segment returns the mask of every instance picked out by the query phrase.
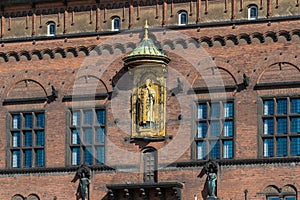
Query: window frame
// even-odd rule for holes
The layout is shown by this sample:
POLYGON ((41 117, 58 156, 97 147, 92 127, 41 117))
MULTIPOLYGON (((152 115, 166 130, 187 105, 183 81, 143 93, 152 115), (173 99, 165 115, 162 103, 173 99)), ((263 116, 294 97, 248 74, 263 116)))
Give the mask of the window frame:
POLYGON ((119 16, 115 16, 111 18, 111 30, 114 31, 120 31, 121 27, 121 21, 119 16), (118 28, 115 28, 115 21, 118 20, 119 26, 118 28))
POLYGON ((194 138, 194 144, 195 142, 194 149, 192 155, 195 160, 208 160, 212 159, 223 160, 228 160, 235 159, 235 136, 236 132, 235 121, 235 98, 229 98, 227 99, 218 99, 210 100, 212 99, 203 100, 199 100, 195 102, 196 107, 194 115, 195 117, 195 127, 193 132, 195 133, 194 138), (220 121, 219 131, 220 129, 219 136, 214 138, 212 137, 206 137, 210 134, 211 129, 208 125, 215 121, 220 121), (211 152, 209 152, 209 143, 214 141, 218 142, 219 148, 219 158, 211 158, 211 152), (220 105, 220 118, 211 118, 211 109, 209 105, 216 103, 220 105), (204 138, 198 137, 198 126, 199 122, 206 122, 206 134, 204 138), (198 105, 205 104, 206 106, 206 119, 198 119, 198 105), (231 148, 232 146, 232 156, 226 158, 224 152, 225 145, 224 144, 227 140, 232 142, 231 148), (226 121, 232 121, 232 135, 224 136, 224 130, 223 128, 226 121), (232 117, 224 117, 224 106, 227 102, 232 104, 232 117), (198 158, 198 142, 205 142, 205 152, 204 158, 198 158))
POLYGON ((292 150, 292 138, 300 142, 300 132, 291 132, 292 124, 291 119, 300 119, 300 113, 291 113, 291 104, 293 99, 299 99, 300 101, 300 96, 296 95, 273 95, 271 96, 259 96, 258 117, 258 141, 259 147, 258 154, 259 152, 258 158, 281 158, 300 157, 300 149, 298 154, 296 150, 297 155, 293 155, 292 150), (267 156, 265 149, 265 145, 264 140, 268 139, 273 141, 272 146, 272 155, 267 156), (278 132, 278 119, 286 119, 286 133, 278 132), (286 100, 286 113, 278 113, 278 100, 286 100), (267 133, 265 132, 266 128, 264 122, 267 118, 268 119, 273 121, 272 127, 273 125, 273 132, 267 133), (264 102, 271 101, 273 102, 273 110, 271 114, 265 113, 265 106, 264 102), (283 140, 281 139, 286 138, 286 149, 278 149, 278 143, 279 139, 283 140), (281 155, 277 152, 286 152, 286 155, 281 155))
POLYGON ((182 10, 178 12, 178 24, 179 26, 183 26, 188 25, 188 12, 184 10, 182 10), (186 22, 184 24, 182 21, 182 15, 185 15, 186 16, 186 20, 185 18, 186 22))
POLYGON ((89 107, 90 106, 84 107, 70 107, 67 111, 67 135, 66 139, 68 156, 66 162, 66 166, 78 166, 82 164, 93 165, 100 165, 105 164, 106 160, 106 142, 107 120, 107 108, 104 104, 103 106, 89 107), (85 124, 84 113, 87 111, 92 111, 93 118, 92 124, 85 124), (92 153, 91 155, 92 163, 85 163, 85 156, 86 148, 92 148, 92 153), (79 158, 79 163, 75 164, 74 163, 73 153, 72 149, 76 149, 74 148, 79 148, 80 155, 79 158), (104 114, 104 123, 100 124, 96 122, 97 118, 97 111, 102 111, 106 112, 104 114), (96 156, 97 151, 97 147, 103 148, 101 153, 103 154, 103 162, 97 163, 96 156), (96 138, 97 134, 96 130, 100 129, 104 129, 103 136, 103 141, 99 142, 96 142, 96 138), (80 124, 76 125, 73 125, 73 113, 80 112, 80 121, 79 119, 80 124), (92 129, 91 143, 85 143, 84 139, 90 140, 90 137, 88 137, 84 134, 84 130, 89 130, 92 129), (79 130, 79 140, 73 143, 73 130, 79 130))
POLYGON ((23 110, 21 111, 8 111, 7 116, 7 133, 8 137, 7 144, 8 149, 7 154, 7 168, 35 168, 46 167, 46 114, 45 110, 23 110), (32 115, 31 127, 26 127, 25 116, 28 115, 32 115), (24 152, 28 152, 31 151, 30 164, 28 167, 25 162, 26 153, 24 152), (20 119, 20 124, 17 125, 17 127, 14 127, 14 116, 20 116, 19 121, 20 119), (42 126, 38 126, 39 121, 37 116, 43 113, 43 119, 42 126), (17 160, 17 166, 14 166, 14 152, 19 152, 17 160), (13 135, 18 133, 17 143, 13 135), (42 154, 37 153, 40 150, 42 150, 42 154), (31 136, 26 139, 26 134, 31 136), (40 161, 38 155, 42 156, 40 161), (43 133, 43 135, 39 135, 39 133, 43 133))
POLYGON ((52 21, 48 22, 47 23, 47 36, 55 36, 56 34, 56 23, 52 21), (54 27, 54 33, 51 32, 51 27, 54 27))
POLYGON ((258 6, 256 5, 252 5, 254 4, 248 6, 248 11, 247 9, 248 13, 247 12, 248 15, 248 20, 257 20, 258 18, 258 6), (256 15, 254 16, 252 16, 252 10, 255 9, 256 15))

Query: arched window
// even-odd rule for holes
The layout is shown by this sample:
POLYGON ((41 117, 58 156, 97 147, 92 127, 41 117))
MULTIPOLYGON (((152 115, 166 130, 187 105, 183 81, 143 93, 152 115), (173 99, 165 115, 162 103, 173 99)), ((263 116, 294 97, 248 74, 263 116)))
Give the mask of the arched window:
POLYGON ((119 31, 120 29, 120 18, 118 17, 113 17, 112 20, 112 31, 119 31))
POLYGON ((250 5, 248 8, 248 19, 253 20, 257 19, 258 17, 258 9, 256 5, 250 5))
POLYGON ((152 148, 148 148, 143 151, 144 173, 144 182, 157 182, 157 153, 156 149, 152 148))
POLYGON ((178 25, 187 25, 188 23, 188 15, 186 11, 180 11, 178 14, 178 25))
POLYGON ((54 36, 56 33, 56 24, 53 22, 48 22, 47 25, 47 35, 50 36, 54 36))

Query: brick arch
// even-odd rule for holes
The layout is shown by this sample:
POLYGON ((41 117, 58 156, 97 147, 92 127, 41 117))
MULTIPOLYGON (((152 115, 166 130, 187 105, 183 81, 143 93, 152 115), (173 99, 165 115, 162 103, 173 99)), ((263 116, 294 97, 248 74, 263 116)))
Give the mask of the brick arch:
POLYGON ((70 89, 76 84, 76 80, 85 76, 91 77, 96 79, 101 82, 106 89, 106 91, 107 93, 112 91, 112 87, 110 83, 110 77, 108 77, 107 73, 102 73, 95 69, 81 69, 81 68, 71 72, 65 79, 62 84, 63 84, 61 91, 62 93, 62 97, 66 95, 72 95, 70 94, 69 93, 70 89))
POLYGON ((274 64, 282 62, 289 63, 295 67, 299 72, 300 70, 300 69, 297 65, 298 62, 299 64, 299 59, 296 55, 292 54, 285 53, 283 54, 280 53, 280 54, 273 55, 268 57, 266 57, 257 64, 258 67, 254 70, 253 74, 252 74, 250 79, 251 79, 249 87, 253 89, 263 75, 264 73, 269 67, 274 65, 274 64))
POLYGON ((23 72, 15 76, 14 74, 12 79, 10 76, 5 83, 5 87, 3 93, 3 99, 8 98, 11 91, 15 88, 17 84, 21 83, 21 82, 26 80, 31 81, 40 87, 41 91, 43 91, 44 95, 47 96, 51 94, 51 86, 49 80, 48 82, 46 77, 39 76, 38 74, 30 73, 26 72, 28 71, 23 71, 23 72))
MULTIPOLYGON (((237 67, 233 66, 226 61, 225 59, 221 58, 213 58, 212 63, 212 65, 207 67, 204 72, 204 73, 200 75, 203 77, 194 80, 192 83, 193 88, 194 87, 204 87, 204 85, 209 84, 213 84, 210 86, 221 86, 223 85, 214 85, 214 79, 221 76, 222 78, 222 84, 227 85, 237 85, 243 81, 242 78, 243 71, 241 74, 241 71, 237 70, 237 67), (214 70, 219 70, 218 75, 213 75, 213 72, 211 72, 212 68, 216 69, 214 70)), ((217 84, 221 83, 217 82, 217 84)))

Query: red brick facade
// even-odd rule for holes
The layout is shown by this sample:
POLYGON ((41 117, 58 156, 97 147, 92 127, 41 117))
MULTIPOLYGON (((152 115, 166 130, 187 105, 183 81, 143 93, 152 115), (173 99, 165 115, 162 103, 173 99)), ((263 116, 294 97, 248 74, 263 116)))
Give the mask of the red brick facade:
POLYGON ((234 104, 233 158, 216 160, 218 164, 217 185, 217 197, 224 200, 258 200, 267 199, 268 195, 284 198, 290 196, 299 198, 300 180, 299 156, 292 156, 288 147, 288 156, 264 156, 262 113, 264 98, 294 98, 299 97, 300 76, 299 59, 300 32, 298 14, 298 1, 255 0, 191 1, 79 1, 37 1, 33 4, 4 0, 1 4, 0 75, 0 199, 40 199, 44 200, 76 199, 75 195, 78 183, 70 183, 79 165, 72 165, 72 156, 70 148, 71 138, 69 129, 70 123, 70 110, 80 108, 101 108, 106 110, 105 136, 105 160, 104 165, 99 164, 91 165, 90 200, 103 199, 113 199, 108 186, 118 187, 126 184, 116 198, 129 200, 124 189, 128 189, 132 199, 146 199, 141 193, 141 187, 149 193, 148 199, 180 199, 187 200, 206 199, 207 189, 205 185, 206 177, 197 178, 207 160, 197 159, 197 153, 195 139, 197 132, 197 102, 229 99, 234 104), (131 99, 130 72, 125 70, 122 58, 135 49, 143 35, 143 24, 147 18, 149 26, 149 36, 155 43, 171 60, 168 66, 166 133, 168 137, 161 141, 130 141, 131 115, 130 103, 131 99), (43 167, 27 167, 13 168, 12 161, 11 114, 15 112, 34 112, 41 111, 45 113, 45 162, 43 167), (147 189, 143 182, 144 170, 143 154, 148 148, 157 149, 159 169, 157 173, 157 182, 147 189), (256 4, 258 9, 258 20, 248 20, 248 6, 256 4), (178 26, 178 13, 183 10, 188 13, 188 25, 178 26), (47 36, 47 24, 50 20, 56 23, 56 32, 55 36, 47 36), (114 16, 120 17, 120 31, 111 31, 111 21, 114 16), (175 92, 178 85, 177 78, 183 83, 183 91, 175 92), (174 183, 182 185, 177 194, 173 187, 174 183), (156 184, 160 184, 163 194, 159 196, 156 184), (57 90, 57 96, 53 95, 57 90))

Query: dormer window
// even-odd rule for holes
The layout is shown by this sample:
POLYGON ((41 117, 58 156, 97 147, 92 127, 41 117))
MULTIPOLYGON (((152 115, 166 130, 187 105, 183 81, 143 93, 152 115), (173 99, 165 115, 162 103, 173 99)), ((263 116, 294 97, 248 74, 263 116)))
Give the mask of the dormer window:
POLYGON ((178 25, 187 25, 188 23, 188 15, 186 11, 180 11, 178 14, 178 25))
POLYGON ((250 5, 248 8, 248 19, 250 20, 254 20, 258 18, 258 9, 256 5, 250 5))
POLYGON ((112 31, 119 31, 120 29, 120 18, 118 17, 113 17, 112 20, 112 31))
POLYGON ((50 36, 54 36, 56 33, 56 24, 53 22, 48 22, 47 25, 47 35, 50 36))

